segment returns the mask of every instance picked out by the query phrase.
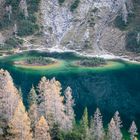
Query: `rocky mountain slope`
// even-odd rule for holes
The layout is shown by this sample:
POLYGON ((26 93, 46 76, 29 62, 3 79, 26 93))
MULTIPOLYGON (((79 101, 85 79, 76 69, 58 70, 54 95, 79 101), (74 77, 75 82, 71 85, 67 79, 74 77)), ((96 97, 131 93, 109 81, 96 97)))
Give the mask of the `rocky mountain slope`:
POLYGON ((133 17, 136 8, 134 4, 138 2, 129 0, 125 1, 115 0, 80 0, 82 1, 74 0, 63 0, 62 2, 58 0, 47 0, 49 1, 42 0, 41 7, 42 14, 43 16, 43 20, 44 32, 46 40, 46 46, 49 47, 55 46, 61 48, 65 48, 82 52, 85 52, 99 55, 109 53, 117 55, 124 55, 127 53, 131 54, 129 50, 127 50, 126 45, 126 37, 129 30, 121 30, 119 26, 129 26, 129 18, 133 17), (77 3, 76 8, 72 9, 72 5, 77 3), (116 21, 117 17, 121 17, 121 21, 116 21), (115 26, 115 22, 117 22, 116 24, 115 26))
MULTIPOLYGON (((20 37, 23 38, 24 46, 34 46, 58 49, 58 48, 63 50, 67 49, 71 50, 75 50, 79 52, 84 52, 90 54, 96 55, 109 54, 113 54, 119 56, 131 56, 132 59, 137 56, 138 57, 140 45, 140 35, 139 30, 140 32, 140 25, 139 27, 140 22, 139 17, 140 9, 139 11, 140 4, 139 0, 40 0, 39 8, 34 14, 37 20, 35 22, 39 24, 40 28, 37 32, 32 31, 32 35, 28 34, 20 37)), ((30 20, 30 11, 32 7, 29 5, 33 2, 31 0, 27 0, 27 9, 29 12, 29 22, 30 20)), ((1 43, 7 35, 5 30, 1 30, 0 33, 1 39, 1 43)), ((14 24, 9 30, 13 30, 14 24)), ((28 32, 31 29, 26 29, 28 32)), ((18 25, 17 27, 17 34, 18 32, 18 25)), ((3 11, 4 8, 0 8, 3 11)), ((1 0, 2 4, 3 0, 1 0)))

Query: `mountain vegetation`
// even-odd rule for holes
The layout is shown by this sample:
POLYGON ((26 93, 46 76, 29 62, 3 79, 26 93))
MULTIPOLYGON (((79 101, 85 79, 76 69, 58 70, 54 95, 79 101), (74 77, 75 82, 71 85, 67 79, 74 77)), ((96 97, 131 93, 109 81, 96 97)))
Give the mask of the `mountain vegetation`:
MULTIPOLYGON (((72 90, 69 86, 64 92, 64 96, 61 92, 61 83, 54 78, 50 80, 45 77, 42 77, 37 87, 32 86, 28 96, 28 109, 26 109, 22 101, 22 97, 19 95, 20 93, 14 85, 12 78, 8 72, 1 69, 0 72, 0 139, 3 140, 124 140, 125 136, 122 132, 122 127, 123 127, 119 112, 117 110, 116 112, 108 125, 108 129, 104 128, 103 122, 102 115, 98 107, 90 120, 89 117, 87 108, 85 108, 83 115, 80 121, 75 121, 75 114, 73 109, 74 105, 74 100, 72 97, 72 90)), ((138 133, 136 125, 134 121, 130 127, 129 131, 131 140, 138 140, 138 133)))
POLYGON ((24 61, 25 66, 26 64, 37 65, 46 65, 51 64, 56 62, 50 58, 43 57, 39 56, 41 57, 36 57, 28 58, 25 60, 24 61))
POLYGON ((37 21, 37 13, 39 9, 39 6, 40 0, 32 0, 34 1, 28 0, 6 0, 4 1, 2 0, 1 4, 0 9, 2 9, 2 13, 0 16, 0 33, 1 31, 3 36, 3 31, 6 36, 4 39, 3 43, 0 43, 0 49, 3 50, 9 49, 10 50, 14 48, 21 48, 22 44, 23 46, 23 41, 22 37, 24 37, 38 33, 40 29, 39 24, 37 21))
POLYGON ((139 0, 135 0, 131 1, 129 0, 125 2, 124 3, 123 9, 122 13, 121 13, 116 17, 115 22, 116 27, 123 31, 126 31, 127 32, 126 37, 126 49, 133 52, 139 52, 140 50, 139 36, 140 28, 140 21, 139 17, 140 11, 140 2, 139 0))
POLYGON ((96 57, 94 58, 90 58, 79 61, 76 63, 79 65, 87 67, 94 67, 101 66, 107 64, 106 60, 102 58, 98 58, 96 57))

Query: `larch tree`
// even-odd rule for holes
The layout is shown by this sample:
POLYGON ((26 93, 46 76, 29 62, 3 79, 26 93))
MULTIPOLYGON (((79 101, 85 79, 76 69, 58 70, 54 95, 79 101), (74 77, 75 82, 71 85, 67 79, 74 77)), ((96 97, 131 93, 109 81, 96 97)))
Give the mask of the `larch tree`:
POLYGON ((114 118, 114 119, 116 126, 116 127, 121 128, 122 127, 122 123, 121 119, 119 115, 119 113, 120 112, 116 111, 113 118, 114 118))
POLYGON ((137 128, 137 127, 134 121, 133 121, 130 127, 129 131, 130 135, 130 139, 133 140, 137 139, 136 136, 138 135, 137 128))
POLYGON ((115 122, 113 118, 112 118, 109 124, 108 129, 108 140, 122 140, 122 135, 120 131, 120 129, 118 129, 115 122))
POLYGON ((36 102, 37 98, 37 95, 34 87, 33 85, 30 91, 28 96, 28 100, 29 110, 28 109, 29 116, 31 120, 31 126, 34 133, 34 129, 36 122, 37 124, 38 118, 38 113, 37 100, 36 102))
POLYGON ((52 112, 51 103, 51 98, 52 98, 50 94, 51 90, 50 88, 50 84, 48 79, 45 78, 47 77, 42 77, 38 85, 38 93, 39 93, 37 98, 38 104, 39 117, 44 116, 47 120, 50 126, 51 120, 48 119, 52 119, 48 116, 52 117, 51 116, 52 112))
POLYGON ((18 104, 15 110, 14 114, 12 118, 9 122, 8 125, 8 129, 7 131, 9 135, 7 135, 7 139, 18 140, 32 140, 32 135, 30 125, 30 120, 26 111, 25 112, 25 108, 21 100, 21 98, 18 102, 18 104))
POLYGON ((23 94, 21 88, 21 87, 18 89, 21 100, 23 100, 23 94))
POLYGON ((67 121, 66 119, 67 124, 66 122, 66 128, 67 130, 71 130, 73 128, 73 124, 75 119, 74 109, 73 111, 74 101, 72 95, 72 89, 70 87, 67 87, 66 91, 65 89, 65 109, 66 117, 67 121))
POLYGON ((94 119, 93 117, 94 120, 93 121, 94 125, 93 130, 94 133, 93 138, 96 140, 103 140, 105 135, 104 132, 103 124, 102 120, 102 116, 100 110, 97 108, 94 114, 94 119))
POLYGON ((32 136, 30 128, 30 120, 25 109, 25 108, 19 95, 19 92, 15 87, 13 83, 13 81, 10 75, 7 71, 1 70, 0 71, 0 117, 0 123, 2 126, 2 131, 4 128, 5 132, 4 130, 5 139, 19 140, 31 140, 32 138, 32 136), (6 132, 6 135, 5 134, 6 132))
POLYGON ((49 131, 49 127, 47 123, 45 118, 43 117, 45 116, 42 116, 37 123, 35 127, 35 140, 51 140, 50 134, 49 131))
MULTIPOLYGON (((18 104, 18 100, 20 99, 18 92, 18 91, 15 87, 13 83, 13 81, 9 73, 10 72, 4 71, 2 68, 0 71, 0 117, 1 115, 0 120, 0 122, 5 123, 5 126, 9 120, 11 120, 14 114, 15 108, 16 108, 18 104)), ((4 124, 3 125, 4 127, 4 124)))
POLYGON ((114 119, 112 118, 109 124, 108 129, 108 140, 116 140, 116 125, 114 119))
POLYGON ((66 119, 65 108, 63 102, 64 99, 63 98, 61 95, 61 86, 60 82, 55 80, 55 78, 48 80, 44 77, 43 77, 39 83, 38 88, 39 95, 38 93, 39 109, 40 115, 46 116, 44 117, 46 118, 49 125, 51 129, 55 123, 59 125, 61 128, 65 129, 66 123, 66 119))
POLYGON ((116 129, 115 134, 116 132, 116 140, 122 140, 123 136, 121 132, 122 124, 121 117, 120 119, 119 113, 117 110, 114 115, 114 119, 113 117, 115 123, 116 129))

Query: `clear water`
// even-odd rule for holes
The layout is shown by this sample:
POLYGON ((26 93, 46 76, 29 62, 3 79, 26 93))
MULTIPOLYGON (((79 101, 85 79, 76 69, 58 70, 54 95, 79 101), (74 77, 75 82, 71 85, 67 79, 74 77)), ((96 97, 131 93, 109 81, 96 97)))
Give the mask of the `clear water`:
POLYGON ((75 109, 75 113, 78 120, 80 118, 84 107, 87 106, 89 110, 89 114, 92 115, 96 108, 99 107, 103 115, 105 125, 111 118, 116 110, 120 112, 123 123, 126 129, 130 125, 130 121, 135 120, 140 129, 140 64, 134 64, 126 62, 119 60, 109 61, 107 66, 103 67, 91 68, 82 67, 73 65, 73 62, 77 60, 81 60, 84 58, 71 53, 44 53, 33 51, 29 52, 24 52, 24 53, 2 58, 0 60, 0 68, 8 70, 11 74, 17 87, 21 87, 23 93, 25 106, 27 102, 27 95, 33 83, 36 86, 42 76, 46 76, 48 78, 56 77, 62 84, 63 90, 69 85, 73 90, 73 95, 76 104, 75 109), (60 65, 54 67, 40 68, 27 68, 17 67, 12 64, 14 60, 19 60, 24 59, 28 57, 32 57, 35 56, 43 56, 52 57, 61 61, 60 65))

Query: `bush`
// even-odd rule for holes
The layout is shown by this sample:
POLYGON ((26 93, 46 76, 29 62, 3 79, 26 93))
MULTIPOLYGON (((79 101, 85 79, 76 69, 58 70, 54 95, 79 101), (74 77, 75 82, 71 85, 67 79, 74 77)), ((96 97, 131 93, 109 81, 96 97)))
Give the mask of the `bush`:
POLYGON ((29 14, 33 14, 33 13, 38 11, 39 7, 40 0, 27 0, 28 8, 29 14))
POLYGON ((137 43, 137 37, 138 31, 133 31, 129 32, 126 36, 126 49, 129 51, 140 52, 140 43, 137 43))
POLYGON ((14 25, 14 23, 17 23, 18 27, 18 34, 19 36, 23 36, 30 35, 36 32, 39 28, 37 24, 36 25, 36 21, 35 12, 37 12, 39 8, 39 6, 40 0, 27 0, 28 11, 29 15, 28 19, 25 19, 25 17, 23 13, 19 7, 20 0, 5 0, 5 6, 7 5, 11 5, 12 7, 12 12, 11 19, 12 17, 11 21, 9 21, 8 16, 9 15, 6 15, 2 17, 1 16, 0 23, 0 29, 3 29, 11 25, 14 25))
POLYGON ((123 21, 121 16, 117 16, 114 23, 115 25, 115 27, 119 28, 121 30, 125 30, 127 26, 124 21, 123 21))
POLYGON ((9 38, 9 39, 5 41, 5 45, 9 46, 10 48, 14 48, 18 47, 18 46, 23 44, 23 40, 19 39, 14 37, 15 38, 9 38))
POLYGON ((64 137, 64 140, 82 140, 82 138, 81 133, 73 132, 69 132, 71 133, 67 133, 64 137))
MULTIPOLYGON (((116 27, 120 29, 121 30, 126 30, 127 28, 128 27, 129 27, 130 23, 132 23, 135 17, 135 16, 134 12, 133 14, 129 14, 128 17, 128 21, 126 25, 125 23, 122 19, 122 16, 121 15, 117 16, 114 22, 115 26, 116 27)), ((133 24, 132 25, 133 27, 133 24)), ((128 28, 128 29, 129 29, 130 28, 128 28)))
POLYGON ((18 21, 25 19, 25 17, 23 13, 24 12, 19 11, 17 14, 17 17, 16 17, 18 21))
POLYGON ((30 15, 28 18, 28 20, 29 20, 34 23, 36 22, 36 17, 34 15, 30 15))
POLYGON ((11 23, 13 22, 9 21, 8 15, 5 15, 2 20, 0 18, 0 29, 2 29, 8 27, 10 24, 11 26, 11 23))
POLYGON ((79 64, 83 66, 90 67, 94 67, 104 65, 106 64, 106 60, 102 58, 95 58, 97 57, 90 59, 92 58, 89 58, 85 59, 78 62, 78 64, 79 64))
POLYGON ((75 0, 70 7, 70 11, 73 12, 78 6, 80 2, 80 0, 75 0))
POLYGON ((54 63, 54 61, 49 58, 41 57, 42 56, 38 57, 34 57, 26 59, 25 62, 28 64, 37 64, 46 65, 54 63))
POLYGON ((19 7, 19 2, 21 1, 17 0, 4 0, 6 1, 6 5, 11 5, 12 7, 12 9, 15 13, 16 11, 19 7))
POLYGON ((19 22, 18 27, 18 35, 20 36, 24 36, 31 35, 37 31, 38 31, 39 28, 37 24, 30 22, 32 21, 27 20, 23 20, 19 22))
POLYGON ((62 5, 65 1, 66 0, 58 0, 59 4, 62 5))

